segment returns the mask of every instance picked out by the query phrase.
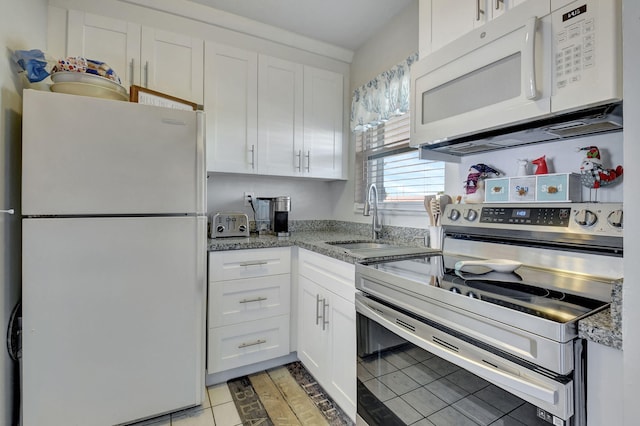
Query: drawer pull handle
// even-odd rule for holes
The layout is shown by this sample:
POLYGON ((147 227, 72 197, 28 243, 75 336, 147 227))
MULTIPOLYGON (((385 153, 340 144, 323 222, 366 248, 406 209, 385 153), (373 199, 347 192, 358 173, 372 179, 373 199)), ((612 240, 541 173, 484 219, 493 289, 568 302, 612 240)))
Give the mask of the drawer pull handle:
POLYGON ((325 331, 326 327, 329 323, 329 322, 326 317, 326 311, 330 304, 326 303, 326 299, 323 299, 322 316, 322 322, 323 320, 322 326, 322 330, 325 331))
POLYGON ((246 262, 240 263, 240 266, 246 267, 249 266, 259 266, 268 264, 268 262, 266 261, 259 261, 255 262, 246 262))
POLYGON ((323 315, 320 315, 319 312, 319 305, 321 300, 324 304, 324 299, 321 299, 319 294, 317 294, 316 297, 316 325, 320 324, 319 323, 319 319, 323 318, 323 315))
POLYGON ((238 346, 239 349, 262 344, 267 342, 263 339, 258 339, 257 341, 250 343, 243 343, 238 346))
POLYGON ((253 302, 258 302, 262 301, 267 300, 267 297, 256 297, 258 298, 248 299, 243 299, 238 302, 241 303, 241 304, 253 302))

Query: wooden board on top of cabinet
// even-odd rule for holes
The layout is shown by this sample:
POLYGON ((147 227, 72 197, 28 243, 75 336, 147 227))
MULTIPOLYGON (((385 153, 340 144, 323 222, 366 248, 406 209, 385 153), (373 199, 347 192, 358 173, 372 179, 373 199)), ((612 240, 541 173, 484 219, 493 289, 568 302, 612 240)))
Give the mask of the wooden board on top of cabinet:
POLYGON ((81 56, 107 63, 120 76, 123 86, 138 85, 199 104, 203 104, 203 40, 152 28, 126 21, 75 10, 68 10, 66 56, 81 56))

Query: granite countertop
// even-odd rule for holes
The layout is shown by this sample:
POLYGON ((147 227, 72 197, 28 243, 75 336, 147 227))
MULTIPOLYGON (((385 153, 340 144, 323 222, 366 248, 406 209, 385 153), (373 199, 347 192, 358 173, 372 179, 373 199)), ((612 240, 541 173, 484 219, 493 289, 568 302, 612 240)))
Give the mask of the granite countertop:
POLYGON ((597 343, 617 349, 622 350, 623 346, 622 335, 622 319, 621 315, 622 307, 622 281, 614 284, 612 291, 612 301, 610 307, 599 312, 578 322, 578 329, 579 337, 583 338, 589 341, 597 343))
MULTIPOLYGON (((265 248, 298 246, 339 260, 354 264, 364 259, 326 242, 347 241, 357 241, 370 240, 370 226, 365 224, 354 224, 332 221, 315 221, 294 226, 290 237, 278 237, 267 235, 244 238, 234 238, 208 239, 208 251, 220 251, 265 248)), ((612 302, 610 307, 579 321, 578 326, 578 334, 580 338, 617 349, 622 349, 621 315, 622 297, 622 282, 615 284, 612 291, 612 302)), ((380 242, 389 242, 398 245, 420 247, 424 249, 424 253, 429 253, 435 251, 423 245, 424 236, 427 231, 423 229, 392 227, 384 227, 380 242)), ((402 256, 385 256, 378 258, 370 258, 366 260, 394 259, 402 256)))
MULTIPOLYGON (((302 231, 293 233, 288 237, 277 237, 269 235, 253 236, 246 238, 234 238, 210 239, 208 245, 208 251, 218 251, 295 246, 297 246, 326 256, 353 264, 363 260, 358 254, 351 253, 339 247, 326 242, 345 242, 368 241, 372 238, 356 233, 333 231, 302 231)), ((418 252, 427 253, 438 251, 419 244, 417 240, 407 242, 389 239, 381 239, 380 242, 387 242, 395 245, 420 248, 418 252)), ((367 260, 393 259, 403 256, 382 256, 375 258, 368 257, 367 260)))

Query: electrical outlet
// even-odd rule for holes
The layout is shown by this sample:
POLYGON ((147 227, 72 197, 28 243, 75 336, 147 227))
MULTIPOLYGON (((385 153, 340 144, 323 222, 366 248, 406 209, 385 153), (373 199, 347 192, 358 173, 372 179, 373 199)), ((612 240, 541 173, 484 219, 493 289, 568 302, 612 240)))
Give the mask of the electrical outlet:
POLYGON ((244 192, 244 206, 249 206, 251 205, 250 201, 254 200, 254 193, 252 192, 244 192))

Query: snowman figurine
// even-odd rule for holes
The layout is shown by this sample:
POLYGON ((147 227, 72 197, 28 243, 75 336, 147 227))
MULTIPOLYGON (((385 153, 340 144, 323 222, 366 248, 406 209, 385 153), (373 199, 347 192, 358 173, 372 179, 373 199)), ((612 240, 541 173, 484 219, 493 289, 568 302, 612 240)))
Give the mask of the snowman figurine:
POLYGON ((500 172, 484 164, 480 163, 470 167, 468 176, 464 183, 465 195, 463 199, 465 203, 480 203, 484 202, 484 180, 491 175, 500 176, 500 172))

